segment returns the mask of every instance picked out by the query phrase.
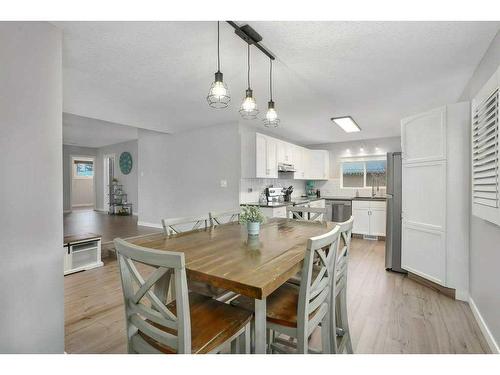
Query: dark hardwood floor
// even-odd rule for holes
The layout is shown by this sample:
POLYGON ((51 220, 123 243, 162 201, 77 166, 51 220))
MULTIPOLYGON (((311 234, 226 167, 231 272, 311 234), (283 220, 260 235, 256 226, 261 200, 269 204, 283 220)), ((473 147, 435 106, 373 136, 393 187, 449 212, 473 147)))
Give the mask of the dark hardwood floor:
MULTIPOLYGON (((384 262, 384 242, 353 239, 348 272, 348 309, 354 353, 489 353, 488 347, 467 303, 453 300, 402 275, 385 271, 384 262)), ((68 353, 126 353, 126 343, 123 300, 116 259, 106 258, 104 267, 71 275, 65 276, 65 348, 68 353)), ((320 347, 320 333, 317 331, 312 334, 311 347, 320 347)))

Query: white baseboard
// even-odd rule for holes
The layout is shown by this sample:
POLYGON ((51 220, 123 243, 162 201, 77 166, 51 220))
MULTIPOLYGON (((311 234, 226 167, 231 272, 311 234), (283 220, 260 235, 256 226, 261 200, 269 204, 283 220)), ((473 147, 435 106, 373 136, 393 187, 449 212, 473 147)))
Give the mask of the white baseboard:
POLYGON ((73 204, 72 207, 92 207, 93 209, 94 205, 93 203, 89 203, 85 204, 73 204))
POLYGON ((469 294, 467 290, 463 290, 457 289, 455 291, 455 299, 458 300, 466 302, 469 302, 470 298, 469 294))
POLYGON ((151 223, 140 221, 138 221, 137 224, 139 226, 144 226, 149 227, 162 229, 164 227, 160 224, 155 223, 151 223))
POLYGON ((492 353, 496 354, 500 354, 500 350, 499 346, 491 332, 488 327, 474 301, 470 296, 469 298, 469 304, 471 308, 473 314, 489 346, 492 353))
POLYGON ((63 213, 65 214, 70 213, 73 211, 71 210, 64 210, 63 213))
POLYGON ((106 212, 106 213, 109 211, 103 208, 96 208, 93 210, 100 212, 106 212))

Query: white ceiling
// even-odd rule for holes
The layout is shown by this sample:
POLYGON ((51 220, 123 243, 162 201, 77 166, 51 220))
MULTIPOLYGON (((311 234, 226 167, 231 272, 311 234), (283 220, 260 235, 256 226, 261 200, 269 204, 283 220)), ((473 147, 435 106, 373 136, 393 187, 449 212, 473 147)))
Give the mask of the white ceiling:
POLYGON ((63 144, 97 148, 113 144, 134 140, 138 138, 138 128, 127 126, 90 118, 64 113, 63 114, 63 144))
MULTIPOLYGON (((400 135, 400 118, 437 106, 457 101, 469 79, 499 28, 500 22, 281 22, 249 22, 264 37, 263 44, 276 54, 274 97, 283 126, 272 132, 303 144, 335 142, 400 135), (362 128, 362 132, 347 134, 331 123, 329 118, 350 114, 362 128)), ((149 129, 174 133, 200 127, 239 121, 238 109, 246 87, 246 46, 229 25, 221 22, 221 44, 222 72, 232 94, 232 107, 227 110, 214 110, 208 107, 205 99, 216 68, 216 22, 56 22, 64 31, 63 53, 64 65, 64 112, 149 129)), ((268 100, 268 59, 254 48, 252 58, 252 86, 263 116, 268 100)), ((261 121, 255 120, 249 123, 262 128, 261 121)))

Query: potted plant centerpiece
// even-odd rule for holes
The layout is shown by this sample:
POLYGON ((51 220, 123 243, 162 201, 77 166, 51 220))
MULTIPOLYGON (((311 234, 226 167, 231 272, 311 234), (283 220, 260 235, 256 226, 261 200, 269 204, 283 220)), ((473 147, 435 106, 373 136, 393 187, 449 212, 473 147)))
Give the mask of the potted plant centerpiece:
POLYGON ((240 223, 247 224, 247 230, 249 235, 255 236, 259 234, 260 228, 260 224, 264 222, 265 218, 258 206, 247 206, 249 205, 243 207, 240 216, 240 223))

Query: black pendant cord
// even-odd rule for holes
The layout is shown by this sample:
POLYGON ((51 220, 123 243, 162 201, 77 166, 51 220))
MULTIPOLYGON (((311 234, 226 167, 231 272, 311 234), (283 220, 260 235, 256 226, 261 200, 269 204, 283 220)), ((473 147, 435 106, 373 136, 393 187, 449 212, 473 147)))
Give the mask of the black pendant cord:
POLYGON ((220 28, 219 21, 217 21, 217 59, 218 71, 220 71, 220 28))
POLYGON ((250 44, 248 44, 247 47, 247 77, 248 89, 250 89, 250 44))
POLYGON ((272 70, 273 64, 272 66, 272 61, 270 58, 270 99, 271 103, 273 101, 272 88, 272 70))

